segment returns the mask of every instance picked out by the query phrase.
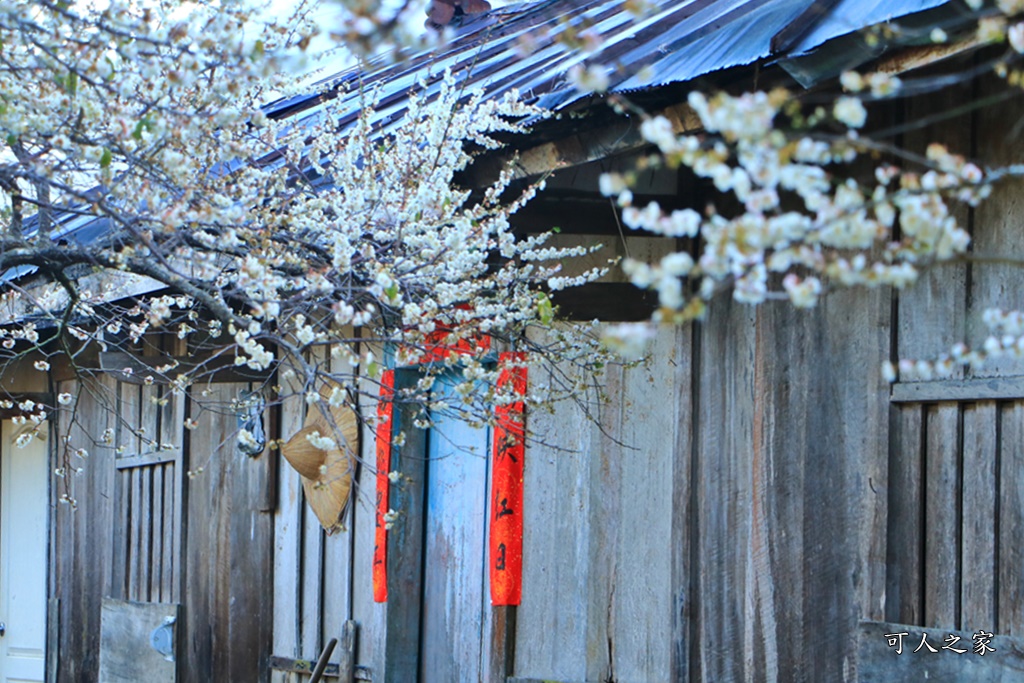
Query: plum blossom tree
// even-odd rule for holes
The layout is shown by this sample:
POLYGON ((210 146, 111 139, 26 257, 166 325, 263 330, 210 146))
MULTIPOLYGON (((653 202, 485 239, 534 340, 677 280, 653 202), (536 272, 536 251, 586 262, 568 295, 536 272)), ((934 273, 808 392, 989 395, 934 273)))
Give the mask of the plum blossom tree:
MULTIPOLYGON (((300 22, 255 26, 244 3, 112 3, 99 11, 77 3, 16 0, 0 3, 0 132, 6 148, 0 163, 0 268, 7 325, 0 330, 0 360, 8 369, 28 358, 42 372, 58 361, 88 375, 90 351, 127 348, 156 331, 179 339, 204 360, 187 367, 173 359, 146 376, 182 393, 224 362, 266 374, 277 370, 276 401, 298 393, 328 415, 328 405, 356 404, 359 389, 380 376, 384 350, 391 349, 400 365, 433 359, 420 383, 400 399, 427 402, 432 374, 456 364, 464 380, 490 389, 469 392, 456 410, 474 420, 489 416, 484 405, 507 400, 497 388, 493 352, 499 344, 527 354, 528 362, 591 365, 602 356, 585 329, 562 330, 537 343, 528 330, 553 326, 547 288, 592 280, 600 271, 556 280, 560 261, 588 250, 546 247, 547 236, 515 239, 508 218, 539 189, 536 185, 509 200, 507 174, 477 194, 458 187, 454 177, 472 161, 471 151, 498 146, 495 135, 519 132, 522 118, 544 115, 511 95, 494 100, 462 91, 449 73, 435 102, 420 101, 414 91, 402 125, 384 134, 369 123, 376 94, 364 92, 364 114, 351 129, 340 130, 330 101, 315 121, 275 120, 260 109, 265 100, 295 87, 281 70, 307 46, 311 28, 300 22)), ((544 400, 576 392, 575 380, 558 370, 544 400)), ((61 395, 57 408, 73 409, 73 397, 61 395)), ((89 444, 67 444, 68 459, 89 444)), ((28 405, 37 425, 45 414, 28 405)), ((243 447, 253 435, 240 431, 243 447)))
MULTIPOLYGON (((491 340, 527 354, 527 362, 547 364, 547 391, 527 397, 536 403, 576 395, 606 358, 587 327, 555 327, 548 290, 594 280, 601 268, 570 279, 559 276, 559 263, 587 250, 549 247, 546 236, 514 237, 508 219, 540 186, 509 199, 509 174, 475 193, 455 183, 476 150, 494 148, 499 134, 520 132, 522 119, 545 114, 512 96, 493 99, 463 92, 449 75, 437 101, 424 102, 413 93, 404 123, 385 134, 371 126, 375 92, 364 92, 364 115, 349 129, 339 129, 337 107, 328 100, 318 118, 300 123, 267 115, 260 105, 297 87, 284 68, 304 54, 314 30, 300 8, 296 18, 258 26, 247 4, 224 2, 110 3, 100 8, 61 1, 0 0, 0 134, 7 149, 0 158, 0 268, 7 325, 0 329, 0 363, 30 361, 42 372, 58 361, 88 374, 90 350, 130 347, 156 331, 179 338, 203 361, 185 367, 175 360, 152 370, 176 392, 185 392, 224 361, 258 372, 276 371, 275 399, 300 394, 326 414, 380 376, 385 348, 403 365, 433 358, 421 382, 401 398, 428 404, 431 373, 456 366, 469 387, 458 410, 472 419, 487 419, 489 405, 511 399, 498 391, 491 340)), ((604 176, 601 190, 619 203, 625 226, 694 240, 695 250, 671 253, 655 264, 626 260, 622 267, 635 284, 659 292, 658 322, 683 323, 700 317, 718 292, 752 304, 778 298, 806 308, 837 287, 909 286, 931 264, 968 257, 969 235, 954 219, 951 202, 983 202, 995 181, 1022 172, 1018 167, 987 169, 935 144, 921 157, 861 133, 869 123, 864 102, 900 93, 898 77, 848 72, 841 78, 845 94, 816 106, 783 89, 738 96, 691 94, 689 103, 704 125, 701 135, 679 135, 665 118, 645 116, 641 135, 658 149, 657 163, 687 167, 733 198, 734 208, 665 212, 656 204, 634 206, 629 174, 604 176), (854 172, 879 152, 888 158, 864 176, 854 172)), ((954 366, 1024 349, 1024 313, 992 311, 986 318, 994 334, 981 348, 954 347, 945 357, 883 368, 889 376, 947 374, 954 366)), ((384 15, 377 4, 348 0, 336 36, 358 52, 402 39, 410 2, 384 15)), ((992 8, 968 1, 978 16, 977 39, 1011 46, 993 65, 1012 88, 1023 82, 1015 62, 1024 48, 1024 24, 1010 19, 1024 10, 1019 0, 998 0, 992 8)), ((653 328, 634 324, 610 329, 606 346, 635 355, 653 328)), ((598 64, 570 75, 581 88, 608 88, 608 70, 598 64)), ((56 407, 73 408, 74 398, 61 396, 56 407)))

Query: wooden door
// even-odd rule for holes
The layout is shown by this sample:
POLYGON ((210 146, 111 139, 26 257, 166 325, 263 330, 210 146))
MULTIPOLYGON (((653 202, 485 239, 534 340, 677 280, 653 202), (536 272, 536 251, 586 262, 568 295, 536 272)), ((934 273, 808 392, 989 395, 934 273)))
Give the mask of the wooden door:
POLYGON ((0 621, 4 625, 0 645, 0 683, 19 683, 40 682, 44 680, 46 628, 46 597, 47 481, 48 475, 47 448, 45 438, 35 438, 23 448, 15 447, 14 442, 22 428, 4 419, 0 433, 0 621))
MULTIPOLYGON (((433 426, 428 438, 428 458, 426 470, 425 538, 420 673, 420 683, 474 682, 484 680, 487 656, 484 645, 489 604, 486 600, 486 561, 489 431, 486 427, 475 427, 453 415, 435 412, 432 416, 433 426)), ((446 377, 438 380, 438 398, 448 398, 460 378, 446 377)), ((459 400, 453 397, 450 403, 457 406, 459 400)))

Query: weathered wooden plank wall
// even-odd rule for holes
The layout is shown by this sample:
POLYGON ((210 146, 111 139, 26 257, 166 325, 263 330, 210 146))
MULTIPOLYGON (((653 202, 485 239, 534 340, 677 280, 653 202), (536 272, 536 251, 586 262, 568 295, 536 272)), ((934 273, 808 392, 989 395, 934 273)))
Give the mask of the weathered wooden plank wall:
POLYGON ((1021 578, 1020 549, 1024 544, 1024 527, 1020 523, 1024 510, 1024 473, 1021 469, 1024 397, 1016 401, 971 401, 902 405, 893 442, 900 445, 901 472, 896 482, 919 482, 893 493, 905 501, 898 509, 906 515, 892 518, 889 528, 890 560, 890 585, 897 589, 888 599, 887 617, 906 624, 968 630, 985 630, 1016 637, 1024 636, 1024 624, 1020 617, 1021 578))
MULTIPOLYGON (((58 681, 96 680, 100 643, 100 601, 107 597, 140 602, 184 604, 179 632, 181 638, 179 680, 195 683, 212 679, 266 681, 271 623, 272 498, 268 493, 271 482, 267 455, 251 458, 235 449, 236 415, 230 404, 249 384, 212 384, 194 390, 206 394, 191 406, 199 425, 193 433, 183 429, 188 399, 156 384, 131 384, 103 374, 83 380, 58 381, 56 390, 77 396, 73 423, 65 415, 58 427, 58 445, 68 435, 73 448, 87 448, 90 457, 71 462, 82 466, 82 474, 69 476, 78 509, 59 504, 53 521, 52 592, 59 598, 58 681), (184 475, 191 468, 193 480, 184 475)), ((156 339, 139 350, 142 355, 174 353, 175 344, 163 350, 156 339)), ((147 643, 124 643, 122 648, 147 647, 147 643)), ((61 465, 59 447, 54 451, 55 468, 61 465)))
MULTIPOLYGON (((1020 360, 1004 359, 956 375, 967 377, 968 382, 932 381, 916 385, 928 390, 912 392, 895 387, 890 460, 891 478, 886 619, 890 621, 921 626, 988 630, 1019 637, 1024 626, 1019 616, 1021 574, 1019 549, 1024 544, 1022 479, 1019 464, 1021 446, 1018 423, 1023 397, 1018 376, 1024 373, 1020 360)), ((1024 271, 1011 261, 1024 255, 1024 243, 1019 230, 1022 182, 998 184, 989 199, 972 211, 959 210, 958 218, 971 229, 975 259, 969 266, 939 267, 923 283, 939 294, 925 301, 917 287, 899 296, 897 336, 901 354, 918 357, 939 352, 964 339, 979 345, 988 334, 981 322, 983 310, 992 307, 1013 308, 1022 306, 1020 282, 1024 271)), ((917 134, 922 142, 934 137, 948 143, 953 151, 975 156, 995 165, 1019 158, 1024 146, 1020 133, 1005 126, 1019 111, 1019 101, 1012 100, 929 127, 917 134)), ((988 78, 968 89, 954 87, 918 106, 940 111, 992 93, 1001 85, 988 78)))
MULTIPOLYGON (((607 402, 598 408, 605 432, 588 420, 579 407, 567 404, 550 413, 536 411, 527 418, 538 440, 528 445, 524 487, 525 491, 523 603, 517 608, 514 676, 522 679, 648 681, 667 680, 671 666, 672 626, 673 527, 675 505, 685 505, 686 492, 675 491, 673 477, 676 447, 688 425, 678 412, 689 395, 676 390, 681 378, 688 370, 686 333, 672 330, 657 337, 651 364, 630 369, 612 368, 607 372, 607 402)), ((533 373, 529 381, 544 382, 543 374, 533 373)))
POLYGON ((230 401, 251 387, 241 383, 220 383, 203 387, 205 408, 192 418, 199 423, 189 438, 189 467, 192 473, 185 512, 187 540, 184 556, 187 588, 184 592, 185 616, 182 681, 190 683, 213 680, 261 681, 269 678, 270 634, 272 626, 272 568, 273 518, 266 487, 271 486, 269 450, 256 458, 246 455, 236 447, 237 418, 230 401))
MULTIPOLYGON (((344 623, 352 617, 352 575, 356 568, 352 557, 356 510, 349 509, 344 529, 328 537, 305 502, 300 476, 275 452, 275 466, 278 472, 277 487, 278 504, 274 514, 273 655, 314 661, 331 638, 341 638, 344 623)), ((285 440, 301 428, 308 408, 296 383, 285 379, 284 391, 288 395, 280 409, 279 436, 285 440)), ((271 683, 297 682, 302 678, 295 672, 273 671, 271 683)), ((338 661, 341 653, 336 650, 330 661, 338 661)), ((356 497, 364 492, 353 490, 356 497)))
MULTIPOLYGON (((61 445, 68 436, 72 448, 86 448, 89 458, 72 460, 74 465, 83 467, 81 474, 68 476, 72 494, 77 500, 77 509, 63 503, 56 503, 52 519, 54 544, 51 551, 52 580, 50 584, 53 595, 60 598, 58 609, 59 636, 57 643, 48 643, 48 648, 56 646, 59 669, 57 680, 71 682, 98 680, 101 602, 111 587, 113 578, 112 559, 113 503, 116 493, 113 444, 104 444, 96 439, 107 429, 116 429, 117 383, 108 377, 94 380, 57 382, 57 393, 69 393, 77 398, 74 423, 62 418, 59 423, 53 453, 55 469, 63 466, 61 445)), ((54 486, 55 497, 63 493, 58 486, 54 486)))

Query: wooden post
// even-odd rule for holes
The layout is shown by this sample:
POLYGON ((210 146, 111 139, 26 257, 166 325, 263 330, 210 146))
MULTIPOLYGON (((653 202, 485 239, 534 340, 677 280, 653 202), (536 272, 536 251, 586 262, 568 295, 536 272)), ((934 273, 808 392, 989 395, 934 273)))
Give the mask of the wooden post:
POLYGON ((341 647, 339 663, 339 683, 353 683, 355 670, 356 626, 356 622, 352 620, 347 620, 343 626, 341 640, 341 647))

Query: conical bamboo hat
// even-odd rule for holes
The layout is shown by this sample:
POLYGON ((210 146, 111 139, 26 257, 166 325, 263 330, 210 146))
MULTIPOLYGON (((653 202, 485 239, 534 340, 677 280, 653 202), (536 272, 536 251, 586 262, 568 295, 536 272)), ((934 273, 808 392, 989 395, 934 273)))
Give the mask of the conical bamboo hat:
MULTIPOLYGON (((303 427, 282 447, 282 454, 288 462, 301 476, 306 499, 323 527, 329 534, 338 529, 349 499, 358 445, 359 425, 356 413, 346 405, 329 408, 329 416, 324 413, 325 403, 310 406, 303 427), (335 446, 326 450, 317 447, 309 439, 316 434, 333 439, 335 446)), ((331 393, 328 386, 326 393, 331 393)))

